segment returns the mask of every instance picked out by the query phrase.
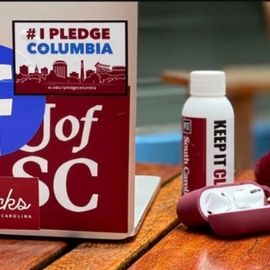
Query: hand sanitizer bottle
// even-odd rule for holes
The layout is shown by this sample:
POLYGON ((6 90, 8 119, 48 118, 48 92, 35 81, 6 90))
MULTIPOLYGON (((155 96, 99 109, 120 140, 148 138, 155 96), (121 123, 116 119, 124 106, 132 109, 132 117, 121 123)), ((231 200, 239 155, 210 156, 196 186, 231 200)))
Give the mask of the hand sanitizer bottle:
POLYGON ((182 175, 183 179, 183 194, 205 186, 219 184, 232 183, 234 178, 234 113, 231 104, 225 95, 225 73, 222 71, 192 71, 190 78, 190 96, 184 104, 182 112, 182 155, 183 171, 182 175))

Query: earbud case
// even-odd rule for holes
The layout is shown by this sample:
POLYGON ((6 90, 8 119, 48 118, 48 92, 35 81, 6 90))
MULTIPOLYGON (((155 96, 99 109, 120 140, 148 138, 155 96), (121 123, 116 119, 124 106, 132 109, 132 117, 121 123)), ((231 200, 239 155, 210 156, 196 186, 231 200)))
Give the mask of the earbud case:
POLYGON ((270 194, 270 187, 262 186, 254 182, 243 182, 239 183, 210 186, 195 190, 180 197, 177 206, 177 214, 181 222, 188 227, 193 228, 197 228, 209 225, 216 234, 227 236, 232 236, 241 235, 259 232, 270 231, 270 204, 266 201, 270 194))

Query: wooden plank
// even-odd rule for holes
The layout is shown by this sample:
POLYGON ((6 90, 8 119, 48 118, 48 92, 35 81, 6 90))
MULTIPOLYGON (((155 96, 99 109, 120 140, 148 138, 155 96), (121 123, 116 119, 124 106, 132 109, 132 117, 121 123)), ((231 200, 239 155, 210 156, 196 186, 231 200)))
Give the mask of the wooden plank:
MULTIPOLYGON (((74 240, 61 241, 58 239, 38 238, 22 237, 18 238, 14 237, 2 236, 0 239, 0 270, 20 269, 24 269, 41 268, 46 265, 50 263, 57 257, 64 253, 68 250, 74 245, 74 240)), ((172 176, 176 175, 180 173, 180 166, 166 166, 159 164, 153 164, 149 165, 145 164, 137 164, 136 169, 137 174, 160 174, 164 182, 172 176)), ((79 243, 79 240, 76 240, 75 243, 79 243)))
POLYGON ((237 182, 246 181, 255 181, 255 175, 253 170, 251 169, 247 169, 249 170, 246 170, 242 172, 241 172, 236 176, 236 180, 237 182))
POLYGON ((181 168, 180 164, 178 165, 167 165, 156 163, 137 163, 136 166, 136 174, 141 175, 145 174, 146 175, 157 175, 161 177, 162 184, 163 184, 169 181, 173 178, 179 175, 180 173, 181 168))
MULTIPOLYGON (((270 258, 269 254, 270 244, 270 235, 265 234, 255 235, 244 237, 237 239, 227 239, 215 236, 211 231, 195 231, 187 230, 183 225, 179 225, 176 229, 172 231, 139 260, 129 268, 133 270, 138 269, 154 269, 159 270, 179 269, 183 269, 187 270, 192 269, 270 269, 270 258)), ((237 181, 250 180, 254 179, 254 174, 250 169, 237 177, 237 181)))
POLYGON ((47 264, 53 260, 56 256, 62 252, 64 252, 67 247, 67 243, 63 241, 52 240, 42 239, 34 240, 36 239, 29 239, 21 237, 20 239, 10 238, 6 237, 0 240, 0 270, 8 270, 15 269, 26 270, 35 268, 38 265, 43 266, 41 265, 47 264))
MULTIPOLYGON (((124 268, 131 264, 136 259, 149 249, 161 238, 179 223, 176 216, 176 204, 180 191, 180 177, 177 177, 162 187, 152 205, 137 235, 133 238, 122 241, 88 241, 80 245, 56 261, 46 268, 47 270, 60 269, 67 269, 71 270, 84 269, 115 269, 124 268)), ((168 166, 155 167, 163 174, 163 167, 168 171, 168 166)), ((169 173, 166 177, 170 178, 169 173)))
POLYGON ((181 225, 180 226, 176 229, 165 238, 152 250, 143 257, 136 263, 129 268, 133 270, 138 269, 153 269, 157 270, 184 269, 186 270, 197 269, 270 269, 270 258, 269 254, 270 242, 270 235, 258 235, 235 240, 220 239, 209 233, 207 234, 202 232, 198 233, 189 231, 181 225))

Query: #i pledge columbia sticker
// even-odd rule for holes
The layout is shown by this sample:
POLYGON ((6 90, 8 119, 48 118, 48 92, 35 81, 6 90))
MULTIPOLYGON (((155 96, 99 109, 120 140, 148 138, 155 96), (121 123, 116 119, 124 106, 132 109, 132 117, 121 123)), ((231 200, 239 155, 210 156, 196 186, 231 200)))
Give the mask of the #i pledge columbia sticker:
POLYGON ((15 35, 14 44, 16 53, 15 64, 16 94, 79 94, 83 95, 104 94, 126 94, 127 88, 127 70, 126 47, 126 39, 116 38, 120 36, 124 37, 126 32, 126 21, 98 22, 81 21, 75 22, 48 21, 44 22, 38 21, 33 22, 29 21, 13 21, 13 27, 15 35))

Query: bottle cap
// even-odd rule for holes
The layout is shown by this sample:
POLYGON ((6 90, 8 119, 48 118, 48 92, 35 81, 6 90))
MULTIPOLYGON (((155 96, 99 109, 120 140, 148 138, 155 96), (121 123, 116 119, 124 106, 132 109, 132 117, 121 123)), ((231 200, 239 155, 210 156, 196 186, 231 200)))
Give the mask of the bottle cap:
POLYGON ((226 94, 225 81, 225 73, 222 71, 192 71, 190 75, 190 94, 196 96, 223 96, 226 94))

